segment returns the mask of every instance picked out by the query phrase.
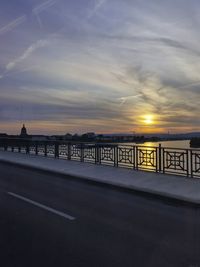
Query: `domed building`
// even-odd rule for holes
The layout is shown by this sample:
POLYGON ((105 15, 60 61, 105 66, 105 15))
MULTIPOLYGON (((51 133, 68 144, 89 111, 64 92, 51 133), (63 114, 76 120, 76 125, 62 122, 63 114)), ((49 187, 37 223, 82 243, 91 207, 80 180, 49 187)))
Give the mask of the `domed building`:
POLYGON ((20 137, 23 138, 29 137, 28 136, 27 131, 24 123, 23 126, 21 129, 20 137))

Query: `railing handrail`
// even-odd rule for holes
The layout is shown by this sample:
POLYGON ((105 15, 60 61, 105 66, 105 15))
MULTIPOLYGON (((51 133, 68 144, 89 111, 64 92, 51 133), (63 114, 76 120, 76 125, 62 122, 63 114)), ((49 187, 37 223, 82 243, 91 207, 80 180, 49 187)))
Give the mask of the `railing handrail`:
MULTIPOLYGON (((74 144, 87 144, 106 145, 116 145, 126 147, 135 146, 139 147, 143 147, 154 148, 159 147, 159 145, 161 145, 159 141, 157 142, 158 144, 158 146, 144 145, 145 142, 141 144, 139 143, 133 143, 132 145, 128 144, 126 144, 126 142, 123 143, 119 142, 97 142, 91 141, 93 142, 88 141, 74 140, 47 140, 36 140, 29 138, 20 138, 12 137, 14 138, 4 137, 0 137, 0 142, 3 141, 13 141, 26 142, 26 141, 30 143, 30 142, 32 143, 36 142, 37 143, 48 143, 69 144, 67 143, 74 144)), ((176 148, 162 145, 162 148, 170 149, 183 150, 187 149, 188 150, 200 150, 200 148, 196 147, 192 148, 182 148, 176 147, 176 148)), ((127 142, 127 143, 131 143, 132 142, 127 142)))
POLYGON ((200 149, 176 148, 162 146, 158 142, 158 146, 148 146, 137 144, 131 145, 127 145, 115 143, 102 143, 61 140, 35 140, 19 138, 0 138, 0 148, 6 150, 38 155, 49 156, 57 158, 63 157, 69 160, 76 160, 93 162, 96 164, 107 164, 115 166, 132 168, 138 170, 149 170, 161 173, 170 173, 192 177, 196 177, 200 178, 200 149))

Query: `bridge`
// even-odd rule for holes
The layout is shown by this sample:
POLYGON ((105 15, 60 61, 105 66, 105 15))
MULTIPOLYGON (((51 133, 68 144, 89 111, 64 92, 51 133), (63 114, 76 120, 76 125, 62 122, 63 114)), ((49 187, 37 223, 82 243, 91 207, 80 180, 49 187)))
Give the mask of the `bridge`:
MULTIPOLYGON (((200 262, 199 250, 200 246, 199 233, 200 215, 199 211, 200 197, 200 181, 196 172, 193 178, 185 173, 176 174, 159 172, 159 165, 151 171, 144 171, 129 165, 121 166, 120 157, 117 164, 116 159, 106 162, 101 150, 119 152, 118 147, 111 145, 98 148, 94 146, 90 147, 82 144, 72 144, 70 160, 65 149, 69 149, 69 145, 53 143, 36 143, 27 145, 15 142, 11 145, 6 144, 1 145, 0 158, 0 210, 1 214, 0 227, 1 240, 0 245, 2 266, 9 266, 112 266, 198 266, 200 262), (86 160, 86 154, 87 149, 99 151, 101 159, 91 162, 86 160), (74 153, 73 149, 79 152, 77 157, 74 153)), ((159 147, 156 151, 159 156, 159 147)))

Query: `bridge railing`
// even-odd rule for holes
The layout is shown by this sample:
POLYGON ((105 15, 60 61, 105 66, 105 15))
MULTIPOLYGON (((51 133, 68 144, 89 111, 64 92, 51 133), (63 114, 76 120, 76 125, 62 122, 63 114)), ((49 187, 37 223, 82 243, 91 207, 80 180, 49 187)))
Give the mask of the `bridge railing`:
POLYGON ((163 147, 160 145, 157 147, 153 147, 141 145, 127 145, 111 144, 89 143, 54 141, 37 141, 21 139, 12 139, 2 138, 0 141, 0 150, 41 156, 59 158, 69 160, 75 160, 83 162, 88 162, 96 164, 109 165, 116 167, 130 168, 136 170, 152 171, 152 172, 173 174, 178 175, 196 178, 200 178, 200 149, 187 149, 163 147))

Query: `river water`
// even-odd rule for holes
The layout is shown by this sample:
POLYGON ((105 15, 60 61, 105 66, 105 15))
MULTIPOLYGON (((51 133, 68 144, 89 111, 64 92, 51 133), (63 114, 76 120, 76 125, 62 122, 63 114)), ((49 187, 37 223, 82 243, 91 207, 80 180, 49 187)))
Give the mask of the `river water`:
POLYGON ((130 143, 124 143, 120 145, 136 145, 143 146, 158 147, 160 143, 162 147, 173 148, 177 148, 188 149, 192 148, 190 146, 190 140, 176 140, 172 141, 168 141, 152 142, 146 142, 142 144, 130 143))
POLYGON ((159 146, 160 143, 162 147, 175 148, 179 148, 188 149, 192 148, 190 146, 190 140, 175 140, 173 141, 169 141, 153 142, 145 142, 144 145, 147 146, 157 146, 155 147, 159 146))

